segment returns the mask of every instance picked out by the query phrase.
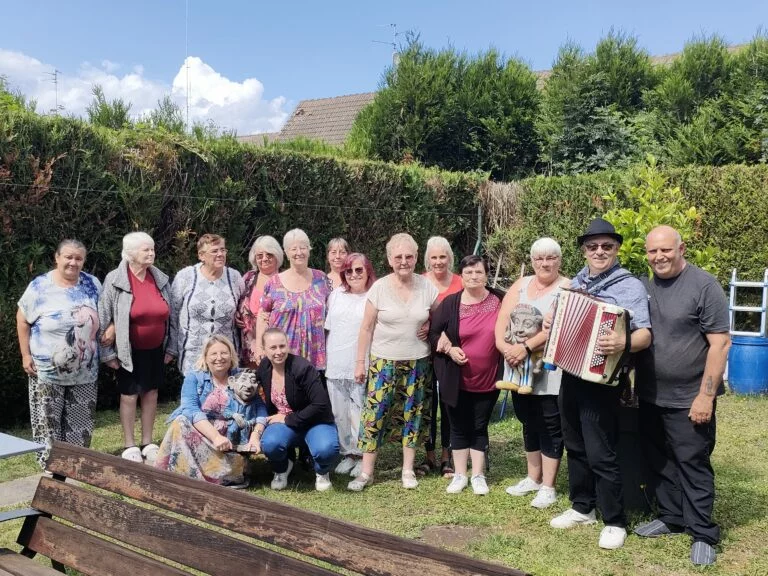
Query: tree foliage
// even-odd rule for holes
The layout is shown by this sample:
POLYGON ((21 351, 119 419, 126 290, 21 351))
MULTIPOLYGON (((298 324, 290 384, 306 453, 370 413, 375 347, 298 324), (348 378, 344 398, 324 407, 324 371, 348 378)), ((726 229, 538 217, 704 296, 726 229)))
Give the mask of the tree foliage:
POLYGON ((132 125, 130 115, 131 103, 126 103, 122 98, 118 98, 111 101, 106 100, 102 86, 97 84, 92 87, 93 100, 86 109, 87 116, 90 123, 94 125, 117 130, 132 125))

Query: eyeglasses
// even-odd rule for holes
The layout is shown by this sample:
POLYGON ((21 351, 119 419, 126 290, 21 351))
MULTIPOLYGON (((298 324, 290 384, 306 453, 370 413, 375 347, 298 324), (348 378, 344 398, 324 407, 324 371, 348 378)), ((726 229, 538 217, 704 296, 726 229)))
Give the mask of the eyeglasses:
POLYGON ((365 267, 357 267, 355 268, 351 268, 344 270, 344 274, 348 277, 353 275, 362 276, 365 271, 365 267))
POLYGON ((614 249, 617 245, 614 243, 594 243, 590 244, 584 244, 585 249, 589 252, 596 252, 600 247, 604 252, 608 252, 614 249))
POLYGON ((309 246, 305 244, 298 244, 290 247, 290 248, 286 251, 290 253, 307 252, 311 249, 310 248, 309 246))
POLYGON ((533 258, 533 262, 537 264, 540 264, 544 262, 551 263, 556 261, 560 258, 558 256, 550 255, 545 257, 538 256, 540 257, 535 257, 533 258))
POLYGON ((406 261, 410 262, 415 260, 415 255, 411 254, 406 254, 408 255, 397 255, 392 258, 396 261, 406 261))
POLYGON ((215 248, 217 249, 212 249, 208 250, 208 254, 213 255, 215 256, 220 254, 225 255, 228 253, 228 249, 224 248, 215 248))
POLYGON ((271 254, 267 253, 258 253, 254 256, 256 260, 271 260, 275 258, 275 256, 271 254))

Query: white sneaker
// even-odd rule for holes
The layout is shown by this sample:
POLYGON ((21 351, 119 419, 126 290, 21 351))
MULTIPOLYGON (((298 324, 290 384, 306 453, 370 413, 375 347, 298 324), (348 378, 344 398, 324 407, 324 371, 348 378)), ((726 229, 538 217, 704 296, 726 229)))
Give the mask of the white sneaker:
POLYGON ((369 476, 363 472, 361 472, 360 475, 353 480, 349 482, 347 486, 348 490, 356 492, 360 492, 367 486, 373 483, 373 478, 369 476))
POLYGON ((403 488, 408 489, 415 489, 419 484, 417 479, 413 470, 403 470, 401 477, 402 483, 403 488))
POLYGON ((487 485, 485 475, 480 474, 472 476, 471 481, 472 488, 475 495, 487 495, 490 491, 487 485))
POLYGON ((275 473, 272 481, 271 482, 271 488, 274 490, 282 490, 286 488, 288 483, 288 477, 291 472, 293 468, 293 462, 289 458, 288 462, 288 466, 285 472, 281 473, 275 473))
POLYGON ((551 520, 550 525, 555 528, 564 529, 571 528, 580 525, 589 525, 597 523, 594 509, 587 514, 583 514, 578 512, 572 508, 571 508, 551 520))
POLYGON ((539 490, 534 498, 531 502, 531 506, 540 509, 544 509, 555 503, 557 499, 556 491, 554 487, 542 486, 539 490))
POLYGON ((349 471, 349 475, 354 478, 355 478, 359 477, 362 472, 363 466, 362 459, 355 459, 355 463, 353 468, 349 471))
POLYGON ((457 473, 455 473, 450 483, 446 488, 446 492, 450 494, 457 494, 461 492, 466 488, 468 484, 468 480, 467 476, 457 473))
POLYGON ((344 457, 337 466, 334 471, 337 474, 349 474, 356 464, 355 460, 349 457, 344 457))
POLYGON ((532 492, 536 492, 541 488, 541 484, 528 477, 525 478, 514 485, 506 488, 506 493, 513 496, 522 496, 532 492))
POLYGON ((626 529, 624 528, 613 526, 605 526, 601 532, 599 540, 599 547, 605 549, 611 549, 609 550, 617 549, 623 546, 627 535, 626 529))
POLYGON ((329 474, 327 473, 325 474, 316 474, 316 478, 315 487, 317 491, 321 492, 326 491, 332 488, 332 484, 329 478, 329 474))

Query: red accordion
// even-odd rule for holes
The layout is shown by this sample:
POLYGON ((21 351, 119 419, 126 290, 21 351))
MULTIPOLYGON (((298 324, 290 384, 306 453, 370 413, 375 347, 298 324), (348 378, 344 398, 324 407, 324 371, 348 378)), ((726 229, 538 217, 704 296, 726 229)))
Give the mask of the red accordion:
POLYGON ((630 314, 628 310, 601 301, 585 293, 564 289, 558 295, 555 304, 550 332, 544 351, 543 360, 545 367, 552 369, 556 366, 567 372, 584 380, 615 386, 618 382, 618 374, 626 360, 629 344, 630 330, 629 326, 630 314), (597 345, 597 338, 611 330, 626 336, 627 344, 625 351, 610 355, 603 354, 597 345))

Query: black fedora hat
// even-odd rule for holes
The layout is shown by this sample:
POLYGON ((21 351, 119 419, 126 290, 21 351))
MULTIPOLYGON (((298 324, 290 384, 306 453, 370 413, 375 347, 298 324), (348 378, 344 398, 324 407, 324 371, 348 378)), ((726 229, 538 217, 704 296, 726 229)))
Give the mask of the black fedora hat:
POLYGON ((589 237, 598 236, 608 236, 613 238, 618 241, 619 245, 623 243, 623 236, 617 233, 613 225, 607 221, 601 218, 595 218, 590 223, 584 234, 580 235, 577 239, 578 246, 581 246, 589 237))

